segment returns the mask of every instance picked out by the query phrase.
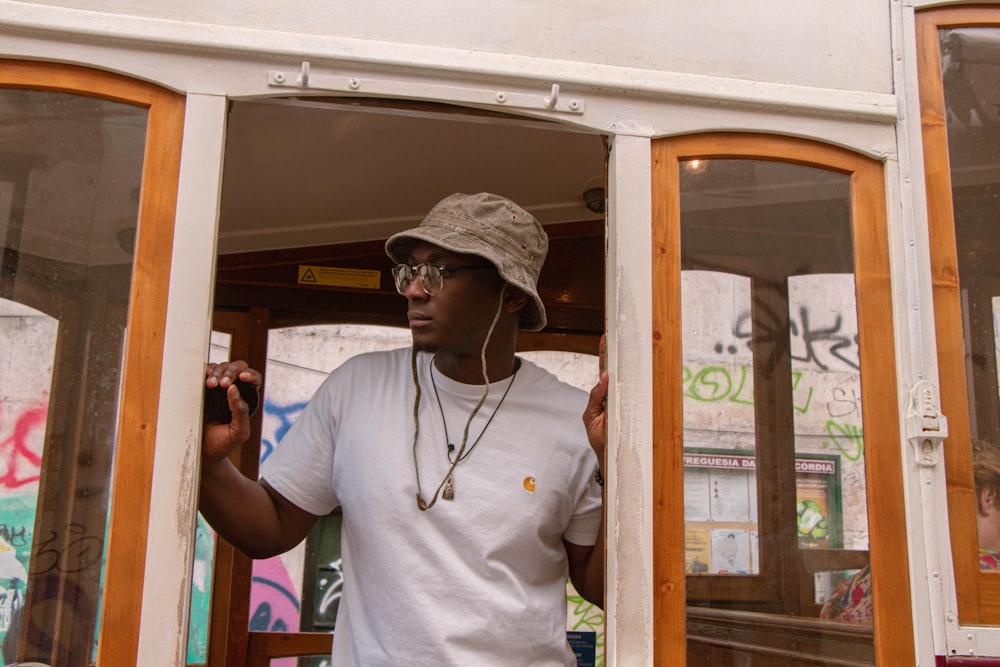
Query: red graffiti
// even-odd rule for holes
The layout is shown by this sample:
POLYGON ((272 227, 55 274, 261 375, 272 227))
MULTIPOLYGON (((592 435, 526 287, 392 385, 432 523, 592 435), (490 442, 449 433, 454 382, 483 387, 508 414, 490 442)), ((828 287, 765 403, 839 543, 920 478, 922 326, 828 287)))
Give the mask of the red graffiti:
POLYGON ((0 443, 0 461, 6 462, 6 469, 0 477, 0 487, 13 489, 37 482, 40 478, 41 457, 29 447, 29 433, 38 428, 44 429, 47 416, 47 405, 25 410, 16 420, 10 436, 0 443))

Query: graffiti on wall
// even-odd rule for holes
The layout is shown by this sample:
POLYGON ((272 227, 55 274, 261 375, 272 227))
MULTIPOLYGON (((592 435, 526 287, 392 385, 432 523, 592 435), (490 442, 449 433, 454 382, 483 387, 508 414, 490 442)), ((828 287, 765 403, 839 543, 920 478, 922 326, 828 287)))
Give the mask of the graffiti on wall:
POLYGON ((260 463, 263 463, 270 455, 276 446, 283 438, 300 412, 305 408, 307 401, 297 401, 285 405, 281 405, 270 399, 266 399, 264 414, 265 423, 263 428, 260 463))
MULTIPOLYGON (((6 636, 13 626, 15 631, 24 598, 30 554, 34 537, 34 515, 40 475, 41 456, 47 412, 47 400, 42 396, 30 401, 0 402, 0 646, 5 643, 6 636)), ((54 543, 59 534, 46 536, 41 562, 50 571, 68 571, 85 565, 91 557, 91 545, 90 541, 74 543, 73 547, 55 548, 54 543)))
POLYGON ((0 434, 7 432, 8 436, 0 441, 0 495, 38 482, 40 473, 41 457, 40 453, 47 413, 47 401, 39 400, 25 409, 19 414, 15 414, 8 418, 3 412, 5 404, 0 403, 0 434), (5 428, 7 421, 11 424, 9 428, 5 428))
POLYGON ((683 273, 683 384, 684 444, 688 448, 753 452, 758 443, 754 372, 754 342, 783 343, 788 351, 791 376, 790 398, 796 453, 805 454, 836 455, 840 462, 840 498, 844 511, 843 531, 846 547, 867 548, 867 519, 859 340, 853 275, 796 276, 788 281, 787 292, 770 301, 765 293, 755 303, 749 278, 730 274, 696 271, 683 273))
MULTIPOLYGON (((761 307, 759 325, 763 330, 758 333, 766 338, 790 335, 793 363, 797 362, 799 368, 805 367, 823 371, 830 371, 833 365, 859 370, 858 347, 858 335, 856 331, 848 331, 845 324, 846 317, 841 313, 832 313, 832 321, 817 323, 808 305, 798 307, 796 316, 788 320, 788 332, 784 327, 785 318, 766 307, 761 307)), ((728 344, 717 342, 712 349, 718 354, 727 353, 736 354, 741 346, 751 350, 751 315, 749 311, 742 311, 737 316, 729 331, 735 341, 728 344)))

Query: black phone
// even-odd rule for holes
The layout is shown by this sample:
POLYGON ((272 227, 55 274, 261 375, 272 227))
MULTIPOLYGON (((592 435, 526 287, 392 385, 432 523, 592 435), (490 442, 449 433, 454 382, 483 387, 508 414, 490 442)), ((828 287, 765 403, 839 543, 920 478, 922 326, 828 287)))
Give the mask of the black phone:
MULTIPOLYGON (((218 386, 211 388, 206 386, 204 394, 204 423, 218 423, 227 424, 232 421, 232 415, 229 407, 225 388, 218 386)), ((255 386, 251 383, 237 379, 235 383, 244 401, 248 404, 250 417, 255 414, 259 406, 259 396, 255 386)))

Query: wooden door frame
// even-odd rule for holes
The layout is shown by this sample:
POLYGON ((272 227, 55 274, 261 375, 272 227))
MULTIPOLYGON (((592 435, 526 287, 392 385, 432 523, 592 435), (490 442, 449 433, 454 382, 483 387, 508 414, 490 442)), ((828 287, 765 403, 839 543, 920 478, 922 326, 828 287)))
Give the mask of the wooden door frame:
MULTIPOLYGON (((209 667, 239 667, 253 663, 248 662, 250 603, 253 561, 218 535, 215 541, 209 627, 207 663, 209 667)), ((213 330, 228 333, 231 337, 229 359, 243 359, 253 368, 260 369, 264 382, 260 390, 261 407, 266 394, 266 369, 269 322, 269 310, 264 307, 254 307, 246 311, 216 310, 213 316, 213 330)), ((230 460, 242 474, 251 479, 257 479, 259 466, 263 409, 259 409, 251 419, 251 433, 247 443, 230 453, 230 460)))
POLYGON ((0 63, 0 87, 33 89, 90 96, 147 108, 148 115, 139 209, 138 235, 135 248, 120 393, 121 399, 113 471, 110 517, 106 545, 106 567, 99 633, 98 664, 134 665, 137 659, 154 453, 168 291, 185 105, 184 97, 153 84, 82 67, 50 63, 5 60, 0 63))
POLYGON ((976 535, 974 480, 972 470, 971 428, 966 370, 962 301, 958 262, 945 105, 938 34, 940 29, 964 27, 1000 27, 1000 5, 940 7, 916 12, 916 31, 919 89, 934 315, 942 413, 948 416, 948 435, 943 448, 951 547, 957 593, 959 621, 962 625, 977 624, 1000 624, 1000 575, 980 571, 976 535))
POLYGON ((657 660, 682 665, 686 650, 685 613, 682 376, 680 292, 681 262, 679 168, 681 159, 739 158, 785 161, 841 172, 850 175, 852 230, 862 378, 862 410, 865 425, 867 490, 873 587, 876 660, 881 665, 915 664, 907 544, 898 527, 905 526, 902 460, 892 314, 888 234, 883 164, 845 149, 799 138, 745 133, 708 133, 655 140, 652 149, 653 384, 654 568, 654 649, 657 660))

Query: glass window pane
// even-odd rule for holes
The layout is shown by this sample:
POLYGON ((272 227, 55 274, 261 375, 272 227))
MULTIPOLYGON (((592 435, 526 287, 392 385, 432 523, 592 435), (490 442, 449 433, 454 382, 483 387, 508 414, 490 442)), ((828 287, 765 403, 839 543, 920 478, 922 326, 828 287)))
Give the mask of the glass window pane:
POLYGON ((977 506, 976 513, 981 569, 996 569, 1000 547, 1000 513, 993 501, 1000 490, 1000 403, 998 384, 996 307, 1000 294, 1000 236, 997 225, 1000 218, 1000 28, 964 28, 940 31, 942 70, 947 117, 947 130, 959 277, 962 301, 965 354, 977 506))
POLYGON ((759 556, 757 552, 756 435, 754 419, 752 353, 749 343, 750 281, 744 277, 719 272, 689 270, 682 272, 683 351, 685 474, 685 526, 686 570, 688 574, 759 574, 759 556), (720 314, 728 315, 728 321, 720 331, 720 314), (712 295, 712 308, 707 307, 706 295, 712 295))
MULTIPOLYGON (((854 281, 852 274, 816 274, 790 277, 789 284, 792 302, 798 304, 792 322, 792 365, 793 387, 799 398, 793 406, 795 425, 797 520, 799 548, 811 550, 802 555, 813 579, 815 605, 825 605, 824 615, 844 620, 871 622, 871 605, 865 604, 863 609, 840 609, 837 594, 850 583, 844 583, 867 562, 868 530, 858 339, 854 281)), ((860 572, 857 581, 865 577, 866 572, 860 572)))
POLYGON ((84 96, 4 88, 0 92, 0 124, 4 129, 0 152, 0 244, 3 250, 0 284, 3 314, 0 321, 0 443, 5 447, 0 466, 0 553, 4 559, 7 595, 0 594, 0 630, 4 659, 59 664, 86 664, 94 659, 118 404, 121 363, 130 287, 147 117, 145 109, 84 96))
POLYGON ((860 376, 848 175, 784 162, 742 159, 684 160, 680 163, 686 539, 689 612, 689 659, 696 664, 739 664, 751 654, 719 649, 700 636, 726 624, 745 629, 748 611, 771 618, 743 637, 744 647, 787 645, 770 656, 796 660, 806 639, 792 637, 805 626, 782 626, 773 616, 832 617, 863 623, 868 630, 849 642, 834 645, 820 637, 813 646, 827 658, 871 657, 870 595, 860 607, 835 615, 835 586, 866 567, 868 539, 860 376), (725 611, 697 612, 698 607, 725 611))

